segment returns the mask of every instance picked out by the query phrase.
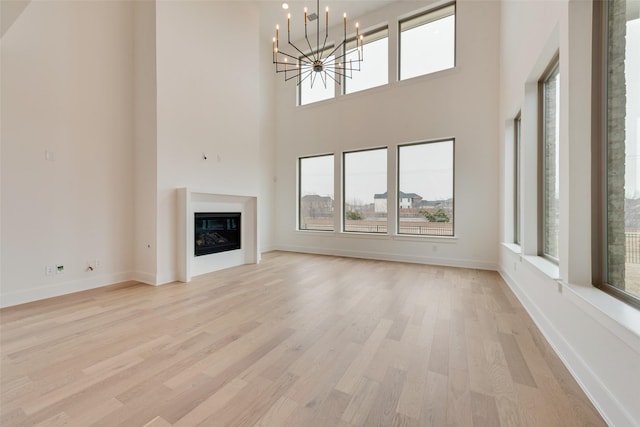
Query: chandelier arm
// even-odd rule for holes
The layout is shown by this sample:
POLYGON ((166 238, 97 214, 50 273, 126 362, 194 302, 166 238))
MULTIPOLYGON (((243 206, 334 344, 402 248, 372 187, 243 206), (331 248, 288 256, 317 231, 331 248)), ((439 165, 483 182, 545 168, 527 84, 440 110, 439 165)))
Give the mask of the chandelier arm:
POLYGON ((345 43, 344 40, 342 43, 338 44, 328 56, 329 57, 335 54, 335 52, 339 50, 345 43))
POLYGON ((334 56, 334 59, 328 60, 324 63, 322 64, 326 67, 329 66, 333 66, 337 63, 339 58, 335 58, 334 56))
MULTIPOLYGON (((334 69, 332 72, 333 73, 324 72, 323 75, 324 73, 326 78, 327 76, 333 80, 333 81, 339 85, 341 85, 340 81, 333 76, 332 73, 336 74, 337 73, 334 69)), ((326 81, 328 81, 327 79, 325 82, 325 89, 326 87, 326 81)))
POLYGON ((337 74, 342 77, 351 79, 353 77, 351 69, 344 66, 341 70, 343 71, 336 71, 336 75, 337 74))
POLYGON ((318 60, 317 56, 316 56, 318 52, 314 51, 314 50, 311 45, 311 43, 308 37, 305 34, 305 39, 309 48, 310 54, 313 56, 312 61, 313 62, 317 61, 318 60))
POLYGON ((296 74, 288 77, 285 77, 285 82, 290 80, 294 78, 298 78, 300 75, 299 71, 298 73, 294 73, 296 74))
MULTIPOLYGON (((313 63, 311 62, 300 61, 302 59, 300 58, 292 55, 285 52, 278 52, 281 54, 296 61, 299 61, 302 63, 310 65, 313 63)), ((285 62, 281 61, 275 61, 272 63, 277 64, 285 64, 285 62)), ((286 62, 288 64, 292 64, 287 62, 286 62)))
MULTIPOLYGON (((298 84, 300 84, 304 82, 304 81, 312 76, 313 72, 309 70, 308 70, 303 73, 300 74, 301 77, 303 74, 307 74, 303 77, 302 76, 298 84)), ((310 79, 313 80, 313 78, 310 79)))
MULTIPOLYGON (((317 16, 316 20, 317 28, 317 44, 316 42, 317 47, 317 51, 318 55, 320 55, 319 44, 320 31, 319 28, 320 23, 319 6, 319 0, 317 0, 316 16, 317 16)), ((321 59, 321 57, 317 59, 321 59)))
POLYGON ((349 60, 349 64, 347 64, 347 61, 344 61, 343 64, 343 68, 348 69, 354 71, 361 71, 360 64, 361 66, 362 61, 359 60, 353 61, 349 60), (358 67, 353 67, 354 61, 357 66, 358 67))
MULTIPOLYGON (((315 59, 311 57, 310 57, 297 47, 294 43, 290 42, 289 43, 289 44, 305 58, 310 62, 308 63, 313 63, 315 59)), ((298 59, 300 58, 295 58, 298 59)), ((313 52, 312 53, 313 55, 313 52)))
POLYGON ((310 75, 310 87, 313 88, 314 83, 317 77, 316 74, 318 73, 314 72, 311 72, 310 75))
MULTIPOLYGON (((342 73, 338 72, 337 72, 336 73, 337 75, 342 78, 350 78, 351 80, 352 76, 342 73)), ((338 82, 339 85, 341 85, 341 82, 338 82)))
POLYGON ((340 55, 336 56, 335 55, 335 60, 346 60, 348 55, 349 55, 354 52, 346 52, 340 55))
POLYGON ((324 71, 317 74, 320 74, 321 81, 322 81, 325 88, 326 90, 327 84, 327 73, 328 72, 324 71))
MULTIPOLYGON (((323 54, 325 51, 328 37, 326 35, 323 44, 321 52, 319 49, 318 54, 321 61, 323 57, 323 54)), ((327 58, 331 56, 331 54, 330 53, 327 57, 327 58)), ((335 52, 335 49, 334 50, 335 52)))
POLYGON ((288 69, 278 69, 277 68, 276 73, 285 73, 285 75, 288 73, 300 73, 299 69, 290 68, 288 69))

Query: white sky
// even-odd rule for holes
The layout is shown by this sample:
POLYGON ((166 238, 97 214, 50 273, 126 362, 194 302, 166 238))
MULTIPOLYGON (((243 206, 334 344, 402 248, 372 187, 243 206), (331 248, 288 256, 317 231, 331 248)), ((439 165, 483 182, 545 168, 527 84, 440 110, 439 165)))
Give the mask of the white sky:
POLYGON ((400 147, 399 156, 400 171, 399 176, 399 184, 400 190, 406 193, 416 193, 425 200, 444 200, 453 197, 453 142, 450 140, 441 142, 400 147))
POLYGON ((454 67, 455 49, 455 16, 451 15, 433 22, 410 29, 401 33, 400 65, 401 80, 454 67))
MULTIPOLYGON (((366 43, 363 48, 363 60, 360 65, 360 71, 355 71, 350 74, 352 78, 347 78, 345 82, 345 93, 350 94, 362 90, 386 84, 388 83, 388 37, 370 43, 366 43)), ((357 59, 358 55, 357 51, 354 51, 347 56, 347 61, 357 59)))
POLYGON ((354 205, 360 205, 369 204, 374 202, 374 194, 387 192, 387 148, 349 153, 345 153, 344 164, 345 183, 344 198, 346 203, 354 205))
POLYGON ((301 195, 317 195, 334 197, 334 155, 306 158, 302 159, 301 164, 301 195))

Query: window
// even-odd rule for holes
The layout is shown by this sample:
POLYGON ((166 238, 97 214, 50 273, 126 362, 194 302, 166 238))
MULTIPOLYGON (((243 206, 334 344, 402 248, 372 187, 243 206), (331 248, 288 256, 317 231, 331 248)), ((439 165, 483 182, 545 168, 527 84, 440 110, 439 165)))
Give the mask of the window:
POLYGON ((406 79, 455 67, 455 3, 446 6, 400 21, 400 80, 406 79))
POLYGON ((344 232, 387 233, 387 148, 368 150, 344 153, 344 232))
POLYGON ((602 254, 596 262, 603 266, 595 282, 611 293, 640 307, 640 14, 637 1, 621 1, 611 2, 594 2, 599 4, 593 6, 604 8, 595 15, 600 16, 604 30, 601 58, 604 66, 600 73, 600 87, 604 89, 594 97, 600 96, 600 130, 595 139, 600 142, 601 163, 593 168, 601 171, 601 191, 600 204, 596 212, 604 212, 601 229, 602 241, 602 254))
POLYGON ((454 140, 449 140, 438 141, 399 146, 398 151, 398 218, 399 222, 398 229, 399 234, 410 234, 450 236, 454 236, 454 140))
POLYGON ((513 178, 514 186, 514 243, 519 245, 521 241, 521 213, 520 208, 521 196, 520 192, 521 174, 521 115, 519 112, 514 121, 514 174, 513 178))
MULTIPOLYGON (((333 72, 329 71, 324 71, 318 72, 312 71, 309 73, 305 73, 301 75, 298 88, 299 100, 299 105, 305 105, 335 97, 335 76, 333 72)), ((335 61, 335 55, 327 57, 323 62, 328 63, 335 61)), ((333 47, 327 47, 324 52, 327 54, 333 51, 333 47)), ((309 61, 303 57, 300 61, 309 61)))
MULTIPOLYGON (((383 85, 388 83, 388 27, 364 34, 364 46, 362 50, 362 57, 364 60, 361 64, 360 71, 351 72, 347 71, 344 80, 344 93, 349 94, 370 88, 383 85)), ((349 68, 350 61, 355 64, 355 62, 358 58, 359 52, 355 49, 356 45, 355 38, 346 44, 346 51, 351 53, 346 54, 345 64, 349 68)))
POLYGON ((557 262, 558 258, 559 228, 559 97, 560 83, 559 66, 557 60, 553 63, 550 71, 544 77, 541 85, 542 97, 542 165, 541 178, 542 200, 542 211, 541 220, 542 242, 541 254, 557 262))
POLYGON ((334 195, 334 157, 332 154, 319 156, 299 158, 299 230, 333 231, 334 195))

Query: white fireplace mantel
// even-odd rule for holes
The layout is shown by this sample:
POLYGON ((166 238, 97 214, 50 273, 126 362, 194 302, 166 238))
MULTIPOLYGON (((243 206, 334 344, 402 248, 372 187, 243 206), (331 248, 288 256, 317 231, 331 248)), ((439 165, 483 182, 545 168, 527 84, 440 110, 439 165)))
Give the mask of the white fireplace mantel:
POLYGON ((183 282, 190 282, 192 277, 211 272, 239 265, 259 263, 260 258, 258 237, 257 214, 257 197, 251 196, 218 194, 198 191, 193 191, 188 188, 178 188, 178 241, 180 246, 179 251, 179 280, 183 282), (196 257, 194 255, 194 212, 241 212, 241 249, 196 257))

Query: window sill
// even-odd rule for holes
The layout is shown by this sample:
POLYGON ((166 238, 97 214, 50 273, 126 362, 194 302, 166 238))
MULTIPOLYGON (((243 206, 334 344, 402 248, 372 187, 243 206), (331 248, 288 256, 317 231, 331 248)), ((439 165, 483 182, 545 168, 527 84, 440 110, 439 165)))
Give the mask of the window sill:
POLYGON ((450 244, 457 243, 458 237, 454 236, 436 236, 408 235, 394 235, 390 237, 394 240, 401 241, 426 242, 430 242, 443 243, 450 244))
POLYGON ((392 235, 384 233, 349 232, 324 231, 320 230, 296 230, 297 233, 306 234, 311 236, 315 236, 343 238, 368 239, 381 240, 407 241, 410 242, 424 242, 450 244, 456 244, 459 238, 455 236, 436 236, 404 235, 392 235))
POLYGON ((454 65, 453 67, 440 70, 433 72, 412 77, 403 79, 399 79, 394 83, 401 85, 408 85, 416 83, 427 80, 443 78, 449 75, 458 73, 460 68, 459 66, 454 65))
POLYGON ((345 232, 316 230, 296 230, 296 233, 307 234, 305 235, 325 237, 346 238, 371 239, 381 239, 388 240, 391 236, 385 233, 375 233, 353 232, 345 232))
POLYGON ((599 323, 603 325, 613 333, 622 339, 640 354, 640 311, 624 302, 591 285, 582 285, 568 284, 562 281, 558 281, 566 291, 566 295, 573 300, 575 304, 583 310, 599 320, 599 323))
POLYGON ((336 233, 336 237, 343 238, 371 239, 381 239, 388 240, 391 236, 386 233, 377 233, 355 232, 346 232, 342 232, 336 233))
POLYGON ((502 242, 502 245, 506 248, 510 250, 515 254, 522 254, 521 246, 517 244, 513 243, 510 243, 502 242))
POLYGON ((525 255, 521 257, 531 265, 550 278, 554 280, 559 280, 560 278, 559 269, 558 265, 540 256, 525 255))

